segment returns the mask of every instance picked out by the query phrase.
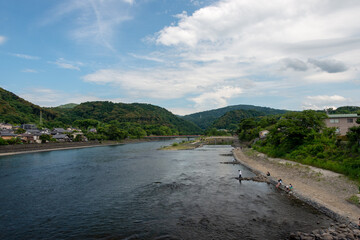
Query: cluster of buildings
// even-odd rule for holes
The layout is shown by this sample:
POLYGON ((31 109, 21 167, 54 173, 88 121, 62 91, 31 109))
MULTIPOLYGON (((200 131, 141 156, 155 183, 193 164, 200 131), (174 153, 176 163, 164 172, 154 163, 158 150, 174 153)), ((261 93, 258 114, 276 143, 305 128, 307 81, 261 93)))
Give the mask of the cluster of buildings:
POLYGON ((66 128, 68 129, 60 128, 55 128, 51 130, 46 128, 40 129, 39 130, 35 124, 23 124, 20 126, 14 126, 10 124, 0 123, 0 137, 5 140, 10 140, 8 139, 16 138, 20 139, 23 143, 41 143, 42 141, 40 138, 41 135, 49 135, 53 139, 59 142, 70 142, 74 139, 79 135, 78 139, 82 141, 88 141, 80 129, 74 128, 66 128), (23 133, 17 133, 19 129, 23 129, 26 131, 23 133))

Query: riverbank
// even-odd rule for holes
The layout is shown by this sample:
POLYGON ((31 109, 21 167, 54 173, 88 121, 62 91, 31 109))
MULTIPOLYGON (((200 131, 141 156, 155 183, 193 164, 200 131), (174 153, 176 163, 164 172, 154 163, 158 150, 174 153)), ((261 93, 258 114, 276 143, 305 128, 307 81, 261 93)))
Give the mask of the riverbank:
POLYGON ((329 216, 338 221, 355 224, 357 225, 360 214, 360 208, 348 202, 346 199, 358 193, 358 185, 343 175, 322 169, 307 166, 294 162, 281 159, 269 158, 265 155, 246 148, 243 149, 238 147, 233 152, 235 159, 246 166, 258 173, 264 175, 269 171, 271 175, 270 180, 271 184, 276 184, 278 179, 282 178, 283 185, 287 185, 291 183, 294 187, 292 194, 301 200, 315 207, 329 216))
POLYGON ((0 146, 0 156, 4 156, 22 154, 30 153, 43 152, 61 150, 77 149, 82 148, 96 147, 116 145, 144 142, 151 141, 144 139, 128 139, 120 141, 104 141, 98 142, 100 141, 78 142, 52 143, 40 144, 30 144, 12 145, 8 145, 0 146))

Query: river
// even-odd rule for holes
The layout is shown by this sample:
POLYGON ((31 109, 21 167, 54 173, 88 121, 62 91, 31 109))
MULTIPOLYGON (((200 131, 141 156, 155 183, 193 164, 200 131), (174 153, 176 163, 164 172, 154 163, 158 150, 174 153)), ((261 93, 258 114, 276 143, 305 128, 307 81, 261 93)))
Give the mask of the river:
POLYGON ((26 154, 0 157, 0 239, 284 239, 293 231, 309 231, 329 224, 332 220, 312 208, 292 199, 289 195, 267 184, 248 181, 239 182, 235 178, 240 168, 245 176, 254 176, 251 172, 241 165, 221 164, 232 160, 232 156, 225 156, 231 152, 231 146, 205 146, 194 150, 172 151, 160 151, 159 147, 170 144, 173 141, 152 142, 26 154))

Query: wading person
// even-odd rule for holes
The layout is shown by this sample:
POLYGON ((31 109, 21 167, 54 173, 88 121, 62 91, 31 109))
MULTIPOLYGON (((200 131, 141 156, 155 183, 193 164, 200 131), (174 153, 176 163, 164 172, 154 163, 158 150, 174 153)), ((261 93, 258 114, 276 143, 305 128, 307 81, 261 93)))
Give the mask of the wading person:
POLYGON ((239 174, 239 180, 243 179, 242 178, 242 171, 240 170, 238 170, 239 174))

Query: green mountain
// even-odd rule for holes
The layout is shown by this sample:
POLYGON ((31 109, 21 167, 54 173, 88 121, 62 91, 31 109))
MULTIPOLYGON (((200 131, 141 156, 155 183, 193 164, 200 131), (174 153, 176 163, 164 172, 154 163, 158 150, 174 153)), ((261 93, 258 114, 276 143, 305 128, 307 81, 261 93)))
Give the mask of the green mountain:
POLYGON ((40 120, 40 112, 42 112, 43 123, 46 128, 73 126, 75 121, 80 120, 93 119, 105 124, 115 120, 128 126, 131 125, 138 127, 158 129, 162 126, 167 127, 182 134, 198 134, 203 131, 193 123, 176 116, 167 110, 163 108, 149 104, 131 103, 133 104, 118 103, 106 102, 108 101, 87 102, 79 104, 67 104, 52 108, 43 108, 33 104, 0 87, 0 122, 10 123, 14 124, 31 123, 39 124, 40 120))
POLYGON ((167 110, 163 108, 154 105, 137 103, 128 104, 122 103, 116 103, 105 101, 96 101, 94 102, 88 102, 82 103, 70 109, 64 108, 54 108, 54 110, 60 113, 58 118, 56 120, 69 124, 70 124, 77 120, 93 119, 102 122, 108 123, 115 120, 121 123, 135 123, 145 125, 154 125, 167 126, 178 131, 182 134, 197 134, 202 132, 200 128, 193 123, 176 116, 167 110))
POLYGON ((72 103, 68 103, 68 104, 61 105, 56 108, 60 108, 71 109, 78 105, 79 104, 72 103))
POLYGON ((282 114, 288 111, 284 110, 275 109, 267 107, 262 107, 250 105, 232 105, 234 106, 230 106, 213 110, 206 111, 183 116, 183 118, 194 123, 202 129, 206 129, 210 127, 214 122, 214 121, 228 112, 235 110, 253 110, 261 113, 263 116, 268 115, 282 114))
POLYGON ((342 106, 344 107, 340 107, 336 109, 335 110, 331 108, 329 110, 328 108, 328 113, 331 114, 360 114, 360 107, 354 106, 342 106))
POLYGON ((211 126, 212 128, 221 129, 235 129, 242 119, 262 116, 266 115, 264 113, 254 110, 233 110, 226 113, 222 116, 219 118, 215 120, 211 126))
POLYGON ((19 124, 26 123, 39 123, 40 119, 40 112, 42 112, 42 117, 44 121, 52 120, 57 117, 57 112, 47 109, 41 107, 33 104, 4 89, 0 87, 0 122, 13 123, 19 124))

